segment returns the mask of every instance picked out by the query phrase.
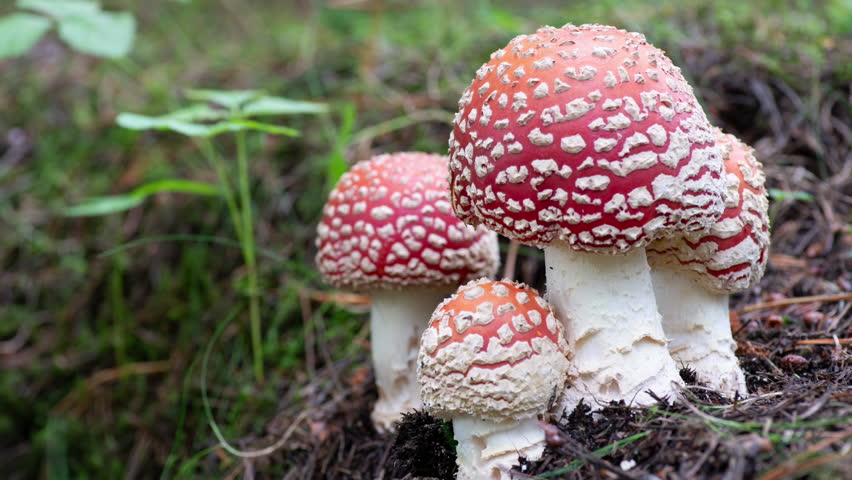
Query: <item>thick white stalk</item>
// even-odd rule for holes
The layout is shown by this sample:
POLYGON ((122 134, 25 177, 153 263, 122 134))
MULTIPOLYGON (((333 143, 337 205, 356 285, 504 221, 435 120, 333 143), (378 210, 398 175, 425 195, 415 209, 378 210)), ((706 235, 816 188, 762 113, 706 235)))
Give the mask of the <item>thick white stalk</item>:
POLYGON ((621 400, 637 405, 649 405, 656 401, 645 391, 650 390, 660 397, 671 394, 678 384, 682 384, 677 368, 668 350, 656 304, 649 268, 644 250, 635 250, 625 255, 611 255, 577 252, 563 246, 547 246, 545 250, 547 297, 563 324, 577 376, 570 378, 558 407, 570 411, 582 399, 594 409, 613 400, 621 400))
POLYGON ((668 350, 679 365, 687 366, 695 370, 699 381, 725 395, 732 396, 738 391, 742 396, 747 394, 744 375, 735 356, 736 343, 733 339, 730 325, 729 296, 707 290, 688 276, 672 270, 653 269, 652 274, 658 307, 663 319, 663 328, 670 341, 668 350))
POLYGON ((419 384, 417 380, 416 363, 421 335, 428 324, 433 312, 443 299, 451 294, 453 289, 406 288, 402 290, 378 290, 369 292, 372 300, 371 313, 371 335, 372 357, 379 397, 372 414, 373 423, 379 431, 390 431, 394 422, 400 420, 402 413, 422 406, 419 394, 419 384))
POLYGON ((545 436, 536 418, 528 418, 520 420, 511 420, 499 423, 482 420, 469 416, 460 416, 452 418, 454 437, 457 442, 457 461, 458 469, 457 480, 511 480, 510 470, 519 463, 519 458, 523 457, 531 461, 539 460, 542 456, 545 445, 545 436))

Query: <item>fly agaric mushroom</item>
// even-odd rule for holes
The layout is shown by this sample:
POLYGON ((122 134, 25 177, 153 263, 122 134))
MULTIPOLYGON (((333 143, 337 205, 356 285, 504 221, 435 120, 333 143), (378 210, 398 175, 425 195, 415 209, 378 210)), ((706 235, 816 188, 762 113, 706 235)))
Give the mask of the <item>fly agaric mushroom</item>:
POLYGON ((446 177, 446 157, 422 153, 397 153, 377 156, 356 165, 342 177, 331 193, 318 228, 316 263, 326 282, 336 287, 365 291, 371 295, 371 336, 372 356, 379 396, 372 417, 378 430, 388 430, 401 413, 421 406, 415 375, 418 341, 427 318, 439 302, 467 280, 495 274, 499 260, 496 235, 483 228, 470 228, 452 215, 446 177))
POLYGON ((650 244, 647 249, 658 306, 663 318, 663 328, 670 341, 669 350, 675 360, 691 367, 708 386, 728 395, 747 393, 744 376, 734 353, 736 346, 731 334, 728 295, 751 287, 762 277, 768 257, 769 229, 767 192, 764 186, 765 177, 760 163, 754 156, 752 149, 732 135, 716 130, 716 140, 725 162, 728 191, 725 213, 708 231, 682 238, 666 239, 650 244))
POLYGON ((458 480, 510 479, 509 472, 522 456, 533 462, 541 458, 545 444, 545 434, 538 421, 563 389, 569 362, 567 356, 568 349, 559 323, 546 302, 533 289, 517 283, 481 279, 467 284, 438 306, 422 336, 418 367, 421 394, 425 407, 431 414, 452 422, 457 448, 458 480))
POLYGON ((483 225, 507 237, 545 249, 547 296, 563 324, 579 377, 571 380, 562 406, 571 407, 584 398, 591 404, 621 399, 642 404, 655 402, 647 390, 666 396, 681 381, 668 349, 657 308, 644 247, 653 240, 707 229, 723 212, 725 195, 722 161, 710 126, 688 83, 664 53, 647 43, 643 35, 602 25, 568 25, 561 28, 543 27, 530 35, 519 35, 481 67, 460 100, 450 141, 450 183, 456 216, 471 225, 483 225))

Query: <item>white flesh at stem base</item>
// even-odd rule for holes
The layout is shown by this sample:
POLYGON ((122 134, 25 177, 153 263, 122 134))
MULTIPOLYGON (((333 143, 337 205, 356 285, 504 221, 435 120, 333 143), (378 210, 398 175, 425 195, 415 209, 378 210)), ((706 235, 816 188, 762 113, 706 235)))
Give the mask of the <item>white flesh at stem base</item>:
POLYGON ((566 246, 553 245, 545 247, 547 298, 563 325, 576 374, 570 376, 558 408, 569 412, 582 400, 595 410, 615 399, 634 405, 649 405, 657 402, 645 392, 649 390, 661 398, 673 392, 683 383, 668 349, 656 303, 650 272, 644 249, 636 249, 624 255, 595 254, 575 251, 566 246))
POLYGON ((444 289, 410 287, 403 290, 377 290, 369 292, 372 300, 370 323, 371 335, 372 359, 379 396, 372 414, 373 423, 379 431, 390 431, 403 412, 424 408, 420 399, 416 364, 420 340, 423 330, 428 326, 431 315, 440 302, 455 290, 451 287, 444 289))
POLYGON ((456 449, 458 470, 456 480, 510 480, 512 467, 519 464, 519 458, 524 457, 531 462, 541 459, 545 445, 545 436, 535 417, 498 423, 478 419, 471 416, 461 415, 452 419, 454 437, 458 444, 456 449))
POLYGON ((747 395, 744 375, 735 355, 736 344, 733 339, 730 325, 729 296, 709 291, 687 275, 671 270, 661 270, 653 269, 652 275, 659 310, 663 318, 663 329, 670 341, 669 350, 678 366, 686 366, 695 370, 699 382, 725 395, 732 396, 738 391, 742 396, 747 395))

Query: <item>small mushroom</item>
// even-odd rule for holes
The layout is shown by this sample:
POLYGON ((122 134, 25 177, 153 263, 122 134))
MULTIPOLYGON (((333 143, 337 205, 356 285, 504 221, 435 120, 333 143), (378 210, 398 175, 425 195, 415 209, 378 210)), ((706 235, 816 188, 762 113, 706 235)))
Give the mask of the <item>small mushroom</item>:
POLYGON ((569 366, 568 351, 561 327, 545 300, 534 290, 522 284, 481 279, 460 287, 458 292, 439 305, 422 335, 418 366, 418 374, 424 406, 431 414, 452 422, 457 446, 458 480, 510 479, 509 472, 522 456, 531 461, 540 460, 546 443, 546 434, 539 421, 562 391, 569 366))
POLYGON ((459 285, 472 279, 495 274, 499 260, 496 235, 483 228, 468 227, 453 216, 450 205, 446 174, 446 157, 421 153, 398 153, 378 156, 356 165, 342 177, 331 193, 318 228, 316 263, 325 281, 336 287, 368 292, 372 299, 370 322, 372 356, 379 398, 371 416, 377 429, 387 431, 402 413, 421 406, 415 375, 418 339, 428 317, 436 305, 459 285))
POLYGON ((725 185, 723 165, 710 124, 685 78, 662 51, 649 44, 643 35, 600 25, 566 25, 561 28, 543 27, 528 35, 519 35, 481 67, 460 100, 450 143, 450 183, 456 216, 471 225, 483 225, 509 238, 544 249, 548 298, 564 327, 578 373, 565 395, 564 408, 571 408, 582 400, 594 407, 616 399, 648 405, 656 401, 648 390, 664 397, 682 382, 667 348, 644 247, 655 240, 708 229, 724 211, 725 185))
POLYGON ((768 258, 769 236, 768 202, 762 165, 755 157, 752 149, 733 136, 716 129, 717 141, 725 163, 728 191, 725 211, 720 219, 706 232, 658 241, 647 248, 658 306, 663 318, 663 329, 670 340, 669 350, 675 360, 694 369, 700 381, 726 395, 747 394, 745 378, 735 355, 736 346, 730 326, 729 295, 753 286, 763 275, 768 258))

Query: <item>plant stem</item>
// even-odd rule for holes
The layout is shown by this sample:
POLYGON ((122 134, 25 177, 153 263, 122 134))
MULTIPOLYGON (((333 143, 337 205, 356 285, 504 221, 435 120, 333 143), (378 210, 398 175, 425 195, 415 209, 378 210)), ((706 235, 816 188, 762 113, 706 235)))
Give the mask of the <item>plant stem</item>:
POLYGON ((242 245, 243 231, 240 210, 236 202, 236 198, 229 182, 229 177, 222 161, 209 139, 203 139, 199 144, 206 158, 211 164, 216 172, 231 218, 238 239, 242 245))
POLYGON ((262 383, 264 379, 263 357, 262 352, 258 281, 253 228, 253 214, 250 191, 245 133, 241 131, 236 133, 240 203, 240 212, 242 217, 241 228, 242 233, 240 239, 247 272, 250 324, 254 372, 257 383, 262 383))

